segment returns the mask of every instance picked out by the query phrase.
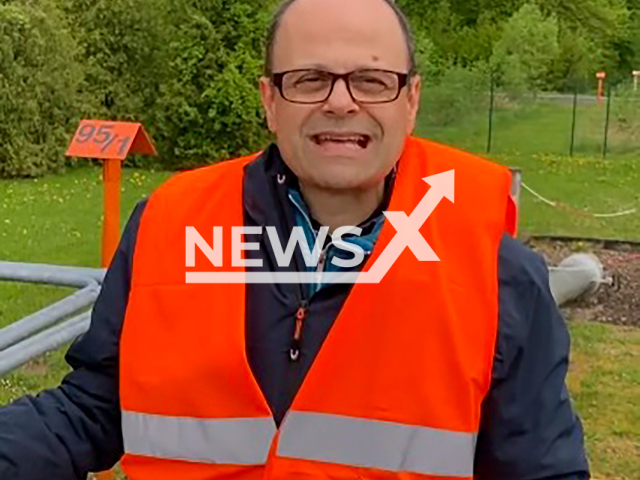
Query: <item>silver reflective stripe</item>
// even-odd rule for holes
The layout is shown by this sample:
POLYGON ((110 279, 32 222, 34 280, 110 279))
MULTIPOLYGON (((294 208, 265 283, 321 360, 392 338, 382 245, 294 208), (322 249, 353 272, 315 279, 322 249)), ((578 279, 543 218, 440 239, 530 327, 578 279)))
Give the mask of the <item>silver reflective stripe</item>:
POLYGON ((122 426, 125 452, 130 454, 206 463, 214 463, 238 465, 262 465, 266 463, 270 447, 276 432, 276 427, 272 417, 231 419, 206 419, 163 416, 122 411, 122 426))
POLYGON ((397 472, 409 472, 430 475, 458 477, 472 477, 476 440, 475 434, 450 431, 368 419, 326 414, 298 412, 293 411, 288 414, 283 423, 277 451, 277 456, 311 460, 397 472))

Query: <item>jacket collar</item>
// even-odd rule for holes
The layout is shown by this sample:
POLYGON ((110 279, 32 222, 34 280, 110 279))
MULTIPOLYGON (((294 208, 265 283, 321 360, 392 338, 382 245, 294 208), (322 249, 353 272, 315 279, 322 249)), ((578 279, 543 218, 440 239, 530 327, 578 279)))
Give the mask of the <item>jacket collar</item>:
MULTIPOLYGON (((255 161, 248 164, 245 170, 244 195, 243 193, 246 214, 252 219, 254 224, 263 226, 270 225, 276 226, 281 225, 289 231, 294 226, 300 224, 296 219, 296 212, 302 212, 314 230, 318 229, 320 225, 312 218, 300 191, 297 178, 285 163, 276 144, 272 142, 255 161)), ((387 177, 383 202, 370 217, 358 226, 363 229, 363 235, 378 229, 376 225, 384 220, 382 212, 388 207, 395 180, 395 170, 387 177)))

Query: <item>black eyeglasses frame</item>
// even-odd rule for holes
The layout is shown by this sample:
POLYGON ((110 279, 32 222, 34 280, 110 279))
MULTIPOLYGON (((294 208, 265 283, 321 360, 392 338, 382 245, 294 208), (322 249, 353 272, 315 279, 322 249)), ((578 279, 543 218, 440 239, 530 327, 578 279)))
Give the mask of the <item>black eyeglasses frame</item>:
POLYGON ((296 69, 271 74, 270 82, 277 88, 282 98, 290 103, 311 105, 312 104, 320 104, 325 102, 330 98, 336 83, 340 79, 344 80, 347 89, 353 101, 360 104, 379 104, 392 103, 398 99, 403 88, 409 83, 409 79, 411 75, 407 73, 381 69, 360 69, 349 72, 343 74, 339 74, 324 70, 316 69, 296 69), (397 92, 394 98, 388 100, 378 101, 365 101, 357 100, 352 93, 348 78, 355 73, 369 72, 368 71, 382 72, 396 75, 398 79, 398 87, 397 92), (284 76, 291 73, 300 72, 311 72, 315 71, 332 76, 332 83, 327 95, 323 100, 313 101, 296 101, 288 99, 284 94, 283 83, 284 76))

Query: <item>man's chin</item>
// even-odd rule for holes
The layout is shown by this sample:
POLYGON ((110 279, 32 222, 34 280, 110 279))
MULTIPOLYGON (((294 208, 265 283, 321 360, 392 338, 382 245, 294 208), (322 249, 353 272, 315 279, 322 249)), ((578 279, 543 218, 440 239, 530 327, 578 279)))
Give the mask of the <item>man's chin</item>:
POLYGON ((377 176, 358 174, 358 172, 349 171, 350 169, 332 169, 328 171, 311 175, 307 178, 305 183, 309 184, 314 187, 329 190, 343 191, 354 190, 365 190, 369 188, 374 188, 380 181, 377 176))

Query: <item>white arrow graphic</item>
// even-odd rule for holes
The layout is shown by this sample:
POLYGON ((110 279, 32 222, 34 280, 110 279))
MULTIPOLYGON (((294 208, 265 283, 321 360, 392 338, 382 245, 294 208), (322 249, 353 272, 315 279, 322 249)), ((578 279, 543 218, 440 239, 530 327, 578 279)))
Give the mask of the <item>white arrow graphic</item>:
POLYGON ((423 178, 431 187, 409 217, 403 211, 383 212, 397 232, 393 238, 368 272, 361 273, 357 283, 379 283, 406 247, 410 248, 419 261, 439 261, 438 257, 431 247, 426 241, 419 230, 443 198, 448 198, 453 204, 455 186, 453 169, 442 173, 423 178))

